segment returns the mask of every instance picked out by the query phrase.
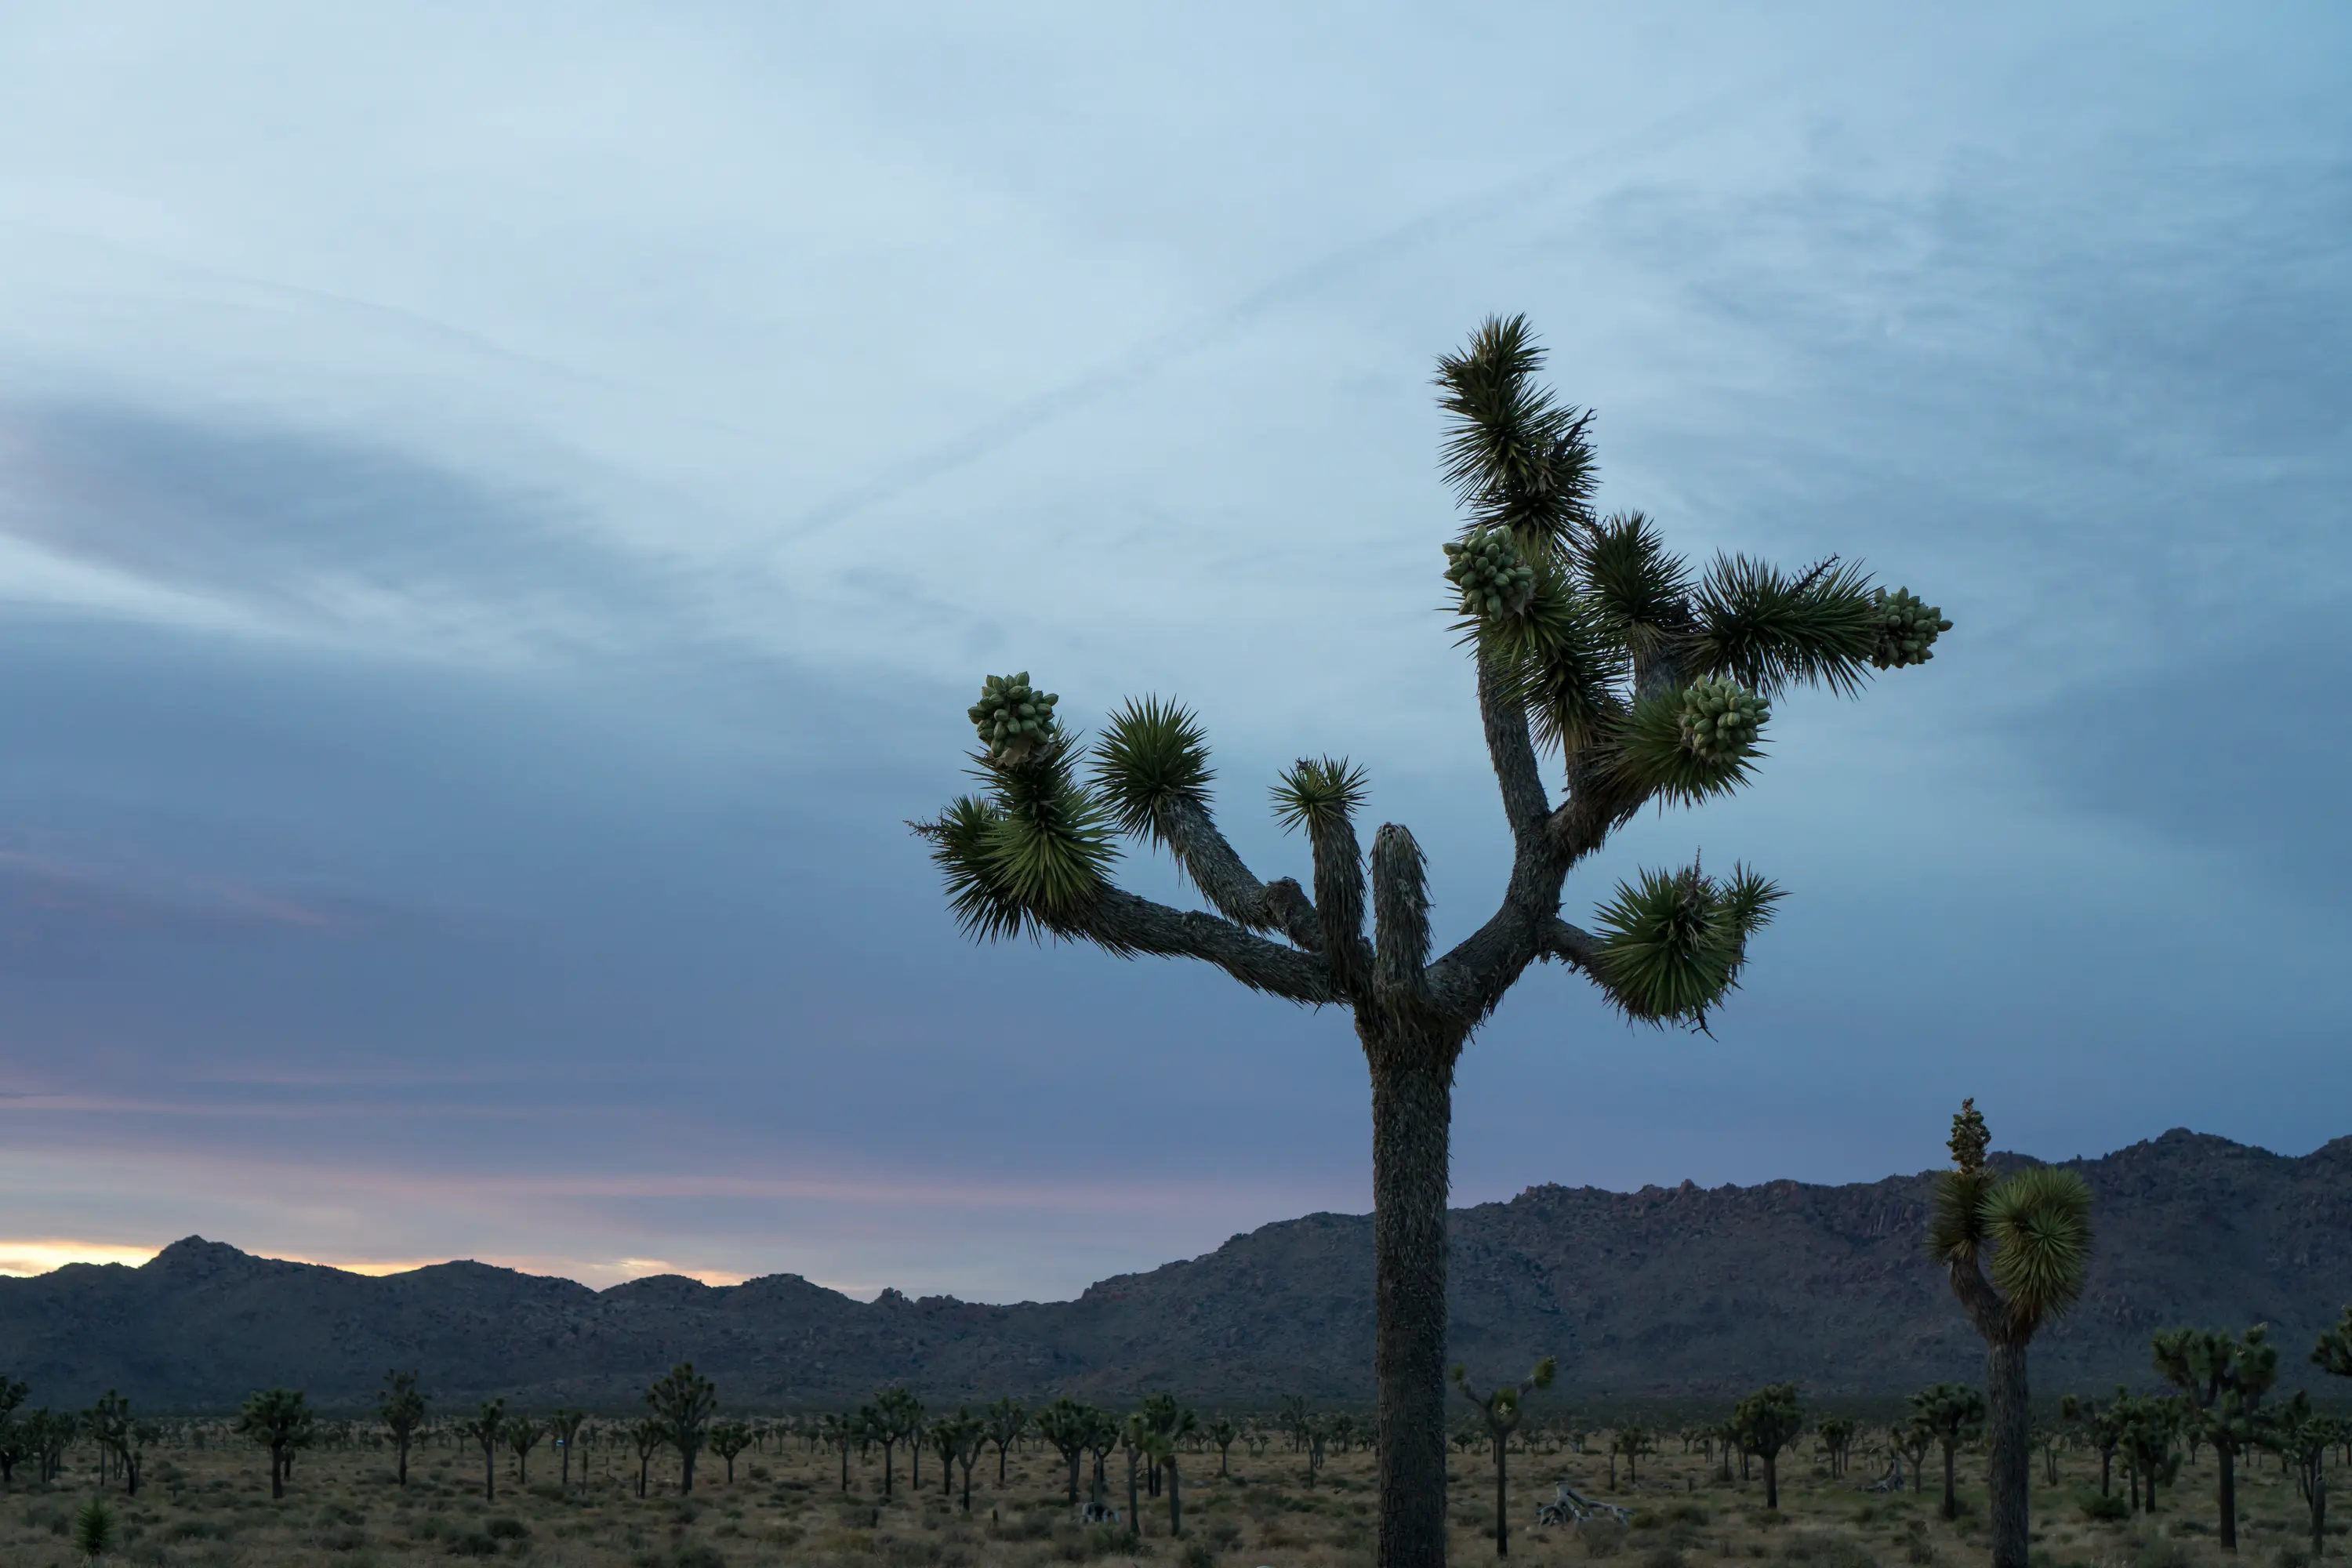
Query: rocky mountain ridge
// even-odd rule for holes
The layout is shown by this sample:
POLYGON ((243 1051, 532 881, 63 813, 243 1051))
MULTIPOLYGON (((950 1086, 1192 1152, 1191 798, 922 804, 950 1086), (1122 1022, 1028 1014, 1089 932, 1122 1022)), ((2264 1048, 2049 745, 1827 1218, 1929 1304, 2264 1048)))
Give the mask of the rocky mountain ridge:
MULTIPOLYGON (((674 1361, 693 1359, 736 1410, 833 1407, 903 1381, 932 1402, 1059 1393, 1108 1399, 1165 1386, 1203 1402, 1255 1408, 1293 1392, 1330 1403, 1370 1401, 1371 1237, 1368 1216, 1320 1214, 1261 1227, 1199 1258, 1098 1282, 1073 1301, 992 1305, 890 1293, 865 1303, 785 1273, 723 1288, 664 1275, 604 1289, 462 1261, 379 1278, 263 1258, 190 1237, 138 1268, 82 1264, 0 1284, 0 1369, 32 1384, 34 1402, 76 1406, 115 1386, 146 1410, 222 1410, 258 1385, 302 1385, 329 1408, 362 1405, 389 1366, 415 1367, 443 1410, 496 1393, 522 1405, 622 1409, 674 1361)), ((1567 1397, 1601 1405, 1715 1404, 1763 1382, 1793 1378, 1815 1399, 1874 1401, 1976 1371, 1981 1350, 1921 1248, 1931 1173, 1866 1184, 1651 1188, 1630 1194, 1548 1185, 1452 1215, 1453 1354, 1492 1375, 1557 1354, 1567 1397)), ((2050 1391, 2148 1384, 2147 1336, 2169 1324, 2273 1325, 2290 1386, 2307 1382, 2301 1352, 2352 1296, 2352 1137, 2295 1158, 2179 1130, 2096 1159, 2069 1162, 2094 1187, 2099 1243, 2084 1303, 2036 1342, 2036 1386, 2050 1391)))

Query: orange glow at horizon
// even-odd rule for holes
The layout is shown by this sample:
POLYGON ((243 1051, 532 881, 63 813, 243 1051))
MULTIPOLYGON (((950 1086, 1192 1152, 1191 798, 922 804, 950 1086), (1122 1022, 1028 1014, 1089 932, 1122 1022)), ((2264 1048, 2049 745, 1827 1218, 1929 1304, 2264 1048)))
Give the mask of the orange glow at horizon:
MULTIPOLYGON (((595 1261, 568 1258, 483 1257, 474 1260, 491 1266, 572 1279, 597 1288, 658 1274, 676 1274, 714 1286, 735 1286, 750 1277, 742 1272, 681 1267, 660 1259, 630 1258, 595 1261)), ((142 1267, 160 1254, 160 1247, 48 1237, 34 1239, 0 1239, 0 1278, 31 1278, 75 1263, 142 1267)), ((412 1271, 451 1260, 436 1258, 384 1259, 324 1258, 289 1253, 254 1255, 283 1261, 315 1265, 371 1277, 383 1277, 412 1271)))

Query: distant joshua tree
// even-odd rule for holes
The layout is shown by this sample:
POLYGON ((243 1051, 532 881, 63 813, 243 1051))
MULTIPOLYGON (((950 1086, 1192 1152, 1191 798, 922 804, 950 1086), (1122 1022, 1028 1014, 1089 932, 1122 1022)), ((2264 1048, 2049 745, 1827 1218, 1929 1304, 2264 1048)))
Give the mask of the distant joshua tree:
POLYGON ((680 1363, 646 1392, 645 1400, 667 1441, 679 1451, 681 1465, 681 1496, 692 1494, 696 1459, 717 1405, 714 1383, 698 1374, 690 1363, 680 1363))
POLYGON ((1116 711, 1092 747, 1071 739, 1027 674, 989 678, 969 714, 982 742, 973 771, 983 785, 921 825, 964 930, 981 939, 1039 933, 1091 942, 1111 954, 1197 958, 1253 989, 1298 1004, 1349 1009, 1370 1071, 1372 1118, 1381 1568, 1435 1568, 1446 1552, 1446 1229, 1452 1088, 1465 1043, 1536 962, 1577 968, 1630 1018, 1698 1026, 1731 994, 1780 891, 1750 870, 1718 879, 1695 864, 1622 883, 1590 932, 1559 918, 1564 880, 1649 804, 1691 805, 1737 790, 1751 777, 1769 700, 1795 685, 1855 693, 1872 671, 1922 663, 1948 622, 1908 593, 1874 590, 1865 574, 1829 559, 1794 574, 1738 556, 1695 573, 1643 515, 1597 516, 1590 417, 1534 382, 1543 356, 1524 318, 1490 320, 1437 368, 1446 426, 1444 469, 1466 515, 1444 573, 1475 665, 1482 730, 1514 847, 1502 904, 1479 930, 1433 963, 1423 853, 1402 825, 1381 826, 1366 857, 1357 833, 1368 780, 1343 758, 1300 758, 1276 787, 1277 815, 1308 842, 1313 886, 1255 877, 1213 820, 1206 732, 1190 710, 1150 697, 1116 711), (1181 910, 1129 893, 1110 881, 1120 834, 1165 847, 1215 912, 1181 910), (1546 784, 1545 752, 1566 791, 1556 805, 1546 784))
POLYGON ((501 1398, 481 1401, 476 1416, 459 1423, 457 1430, 459 1437, 480 1446, 485 1462, 485 1501, 495 1501, 495 1462, 498 1450, 504 1439, 507 1422, 505 1401, 501 1398))
MULTIPOLYGON (((1640 1458, 1656 1451, 1654 1434, 1635 1422, 1629 1420, 1621 1424, 1612 1434, 1611 1447, 1612 1455, 1622 1454, 1625 1458, 1628 1486, 1638 1486, 1638 1462, 1640 1458)), ((1614 1484, 1612 1458, 1612 1489, 1614 1484)))
POLYGON ((134 1425, 131 1415, 129 1401, 110 1387, 86 1415, 86 1426, 102 1456, 110 1457, 125 1484, 126 1495, 135 1497, 141 1482, 142 1441, 145 1427, 134 1425))
POLYGON ((1816 1425, 1815 1431, 1822 1444, 1832 1478, 1843 1478, 1847 1472, 1849 1457, 1856 1430, 1856 1423, 1850 1418, 1832 1416, 1822 1419, 1816 1425))
POLYGON ((2257 1324, 2236 1338, 2223 1331, 2180 1329, 2158 1334, 2151 1344, 2156 1370, 2184 1394, 2188 1419, 2217 1450, 2221 1547, 2236 1552, 2236 1456, 2252 1446, 2257 1431, 2257 1411, 2263 1395, 2276 1384, 2278 1352, 2268 1342, 2266 1326, 2257 1324))
POLYGON ((753 1429, 741 1422, 717 1423, 709 1428, 707 1447, 723 1461, 727 1484, 731 1486, 734 1480, 733 1467, 737 1456, 753 1445, 755 1435, 753 1429))
POLYGON ((1067 1505, 1075 1509, 1077 1501, 1081 1459, 1087 1451, 1094 1426, 1093 1414, 1086 1407, 1065 1396, 1037 1413, 1032 1421, 1039 1436, 1058 1453, 1067 1467, 1067 1505))
POLYGON ((2263 1442, 2291 1466, 2307 1509, 2313 1558, 2324 1556, 2326 1532, 2327 1484, 2325 1472, 2330 1448, 2352 1439, 2352 1427, 2315 1413, 2308 1393, 2299 1390, 2286 1405, 2274 1413, 2264 1432, 2263 1442))
POLYGON ((1497 1384, 1487 1394, 1478 1394, 1468 1382, 1466 1368, 1458 1363, 1450 1369, 1451 1381, 1478 1411, 1487 1440, 1491 1443, 1495 1467, 1496 1505, 1495 1540, 1497 1557, 1508 1555, 1509 1522, 1507 1498, 1507 1445, 1509 1437, 1519 1429, 1525 1415, 1524 1402, 1528 1394, 1549 1387, 1558 1373, 1556 1358, 1546 1356, 1535 1363, 1528 1378, 1515 1384, 1497 1384))
POLYGON ((529 1454, 547 1435, 547 1427, 542 1422, 525 1416, 518 1416, 509 1420, 505 1427, 504 1439, 507 1447, 515 1458, 517 1466, 517 1485, 528 1488, 527 1466, 529 1454))
POLYGON ((404 1488, 407 1482, 408 1460, 414 1436, 425 1416, 427 1401, 418 1389, 418 1374, 415 1370, 404 1372, 388 1370, 377 1399, 377 1414, 395 1446, 397 1483, 404 1488))
POLYGON ((1760 1389, 1738 1401, 1731 1423, 1742 1453, 1755 1456, 1762 1465, 1767 1493, 1766 1509, 1778 1510, 1777 1466, 1779 1455, 1803 1432, 1803 1417, 1795 1384, 1783 1383, 1760 1389))
POLYGON ((304 1391, 276 1387, 249 1394, 232 1424, 232 1430, 266 1448, 270 1458, 272 1499, 282 1499, 295 1452, 315 1440, 315 1421, 304 1391))
POLYGON ((894 1495, 893 1457, 896 1448, 901 1442, 915 1449, 923 1423, 923 1408, 919 1401, 902 1385, 885 1389, 869 1407, 868 1431, 883 1449, 885 1463, 885 1496, 894 1495))
POLYGON ((1006 1458, 1010 1447, 1021 1440, 1031 1425, 1029 1415, 1019 1401, 1004 1396, 987 1407, 984 1417, 987 1438, 996 1446, 999 1460, 998 1488, 1002 1489, 1006 1484, 1006 1458))
POLYGON ((1949 1145, 1955 1168, 1938 1177, 1929 1236, 1930 1254, 1945 1267, 1952 1289, 1987 1346, 1986 1384, 1991 1454, 1988 1475, 1992 1568, 2028 1568, 2032 1441, 2026 1351, 2041 1325, 2068 1310, 2081 1296, 2092 1247, 2091 1194, 2078 1173, 2042 1165, 1998 1177, 1984 1166, 1990 1134, 1970 1098, 1954 1118, 1949 1145))
POLYGON ((647 1416, 639 1419, 629 1426, 629 1436, 639 1460, 638 1496, 643 1500, 648 1493, 650 1458, 668 1441, 668 1433, 664 1424, 658 1417, 647 1416))
POLYGON ((1240 1429, 1229 1416, 1220 1414, 1211 1420, 1203 1429, 1206 1439, 1217 1448, 1220 1457, 1219 1479, 1229 1477, 1229 1449, 1241 1434, 1240 1429))
POLYGON ((1943 1499, 1940 1514, 1947 1521, 1958 1518, 1955 1454, 1960 1446, 1980 1434, 1986 1419, 1987 1401, 1977 1390, 1958 1384, 1939 1383, 1909 1397, 1915 1421, 1941 1448, 1943 1466, 1943 1499))
MULTIPOLYGON (((549 1436, 558 1445, 562 1466, 562 1487, 568 1493, 571 1484, 571 1472, 574 1449, 579 1446, 581 1431, 586 1418, 583 1412, 559 1407, 548 1419, 549 1436)), ((583 1480, 586 1479, 584 1456, 583 1461, 583 1480)))

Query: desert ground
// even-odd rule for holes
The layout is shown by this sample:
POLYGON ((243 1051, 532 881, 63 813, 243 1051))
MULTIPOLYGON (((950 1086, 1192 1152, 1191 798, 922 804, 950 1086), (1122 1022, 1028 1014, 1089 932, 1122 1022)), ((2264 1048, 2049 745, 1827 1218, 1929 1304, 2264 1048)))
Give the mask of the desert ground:
MULTIPOLYGON (((192 1568, 415 1564, 471 1556, 569 1568, 698 1568, 776 1563, 900 1568, 1015 1568, 1088 1562, 1348 1568, 1371 1563, 1374 1458, 1360 1447, 1330 1455, 1310 1485, 1302 1458, 1276 1440, 1256 1456, 1234 1444, 1224 1477, 1213 1448, 1181 1458, 1184 1538, 1171 1537, 1167 1497, 1143 1499, 1142 1531, 1079 1523, 1066 1500, 1066 1471, 1057 1455, 1033 1440, 1013 1453, 1002 1488, 992 1450, 974 1468, 969 1510, 940 1490, 937 1457, 925 1455, 918 1489, 900 1449, 887 1496, 878 1452, 852 1461, 845 1492, 838 1453, 780 1434, 726 1465, 706 1453, 691 1496, 679 1496, 675 1455, 656 1458, 647 1496, 637 1497, 637 1458, 617 1436, 583 1446, 566 1490, 558 1456, 544 1447, 530 1456, 527 1482, 501 1453, 497 1500, 485 1500, 482 1455, 436 1438, 415 1450, 407 1487, 394 1484, 390 1453, 366 1437, 299 1454, 285 1498, 272 1500, 265 1453, 215 1431, 199 1447, 184 1434, 151 1450, 140 1495, 110 1494, 117 1537, 104 1562, 192 1568)), ((1799 1568, 1952 1568, 1984 1560, 1981 1455, 1961 1454, 1958 1520, 1941 1520, 1938 1463, 1930 1459, 1926 1490, 1888 1496, 1864 1490, 1885 1460, 1868 1438, 1857 1444, 1849 1476, 1832 1479, 1809 1441, 1783 1458, 1780 1511, 1766 1510, 1761 1479, 1723 1479, 1710 1458, 1667 1437, 1633 1482, 1620 1468, 1612 1489, 1601 1435, 1581 1453, 1549 1440, 1511 1454, 1510 1559, 1537 1565, 1617 1558, 1624 1568, 1700 1568, 1763 1563, 1799 1568), (1534 1512, 1559 1481, 1633 1511, 1630 1527, 1536 1528, 1534 1512)), ((2189 1568, 2228 1561, 2213 1542, 2215 1464, 2210 1448, 2161 1497, 2156 1516, 2095 1521, 2099 1460, 2084 1450, 2063 1455, 2061 1485, 2034 1489, 2035 1557, 2054 1568, 2189 1568)), ((62 1568, 87 1561, 72 1545, 74 1514, 97 1492, 96 1451, 84 1446, 47 1489, 18 1480, 0 1505, 0 1560, 14 1568, 62 1568)), ((2308 1523, 2294 1480, 2258 1455, 2240 1479, 2241 1562, 2255 1568, 2306 1568, 2308 1523)), ((1454 1456, 1453 1562, 1494 1560, 1492 1457, 1475 1451, 1454 1456)), ((1125 1510, 1126 1464, 1115 1452, 1108 1468, 1110 1503, 1125 1510)))

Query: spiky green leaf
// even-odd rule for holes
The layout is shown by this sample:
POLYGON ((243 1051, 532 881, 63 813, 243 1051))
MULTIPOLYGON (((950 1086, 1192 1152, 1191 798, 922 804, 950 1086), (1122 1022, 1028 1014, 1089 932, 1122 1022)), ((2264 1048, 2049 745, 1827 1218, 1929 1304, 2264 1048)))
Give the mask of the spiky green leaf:
POLYGON ((969 794, 957 798, 933 821, 909 825, 930 844, 930 858, 942 872, 951 910, 963 934, 974 940, 1001 940, 1034 931, 1034 923, 1027 910, 998 877, 986 846, 1003 814, 993 802, 969 794))
POLYGON ((1576 563, 1590 595, 1615 636, 1630 652, 1645 655, 1669 637, 1685 631, 1692 622, 1687 600, 1691 586, 1686 565, 1666 549, 1662 536, 1644 513, 1614 514, 1600 522, 1577 544, 1576 563))
POLYGON ((1368 790, 1368 774, 1362 767, 1350 764, 1346 759, 1300 759, 1284 773, 1271 793, 1277 819, 1288 831, 1350 819, 1361 804, 1368 790))
POLYGON ((1589 413, 1560 403, 1531 379, 1544 359, 1524 316, 1486 321, 1463 353, 1441 357, 1436 379, 1447 420, 1444 456, 1444 477, 1478 523, 1509 529, 1530 557, 1556 554, 1590 521, 1590 500, 1598 478, 1588 436, 1589 413))
POLYGON ((2014 1315, 2034 1324, 2063 1313, 2080 1298, 2091 1251, 2091 1192, 2077 1173, 2046 1166, 2020 1170, 2000 1182, 1982 1198, 1981 1230, 1994 1249, 1988 1273, 2014 1315))
POLYGON ((1611 731, 1615 770, 1630 790, 1676 804, 1691 804, 1735 790, 1751 779, 1754 761, 1762 754, 1755 738, 1761 718, 1727 729, 1717 728, 1723 715, 1717 687, 1709 685, 1656 693, 1638 700, 1611 731))
POLYGON ((1159 813, 1164 804, 1178 800, 1205 810, 1213 772, 1208 763, 1205 730, 1191 709, 1150 696, 1129 700, 1113 714, 1093 751, 1090 769, 1118 828, 1123 832, 1163 843, 1159 813))
POLYGON ((1631 1018, 1654 1024, 1679 1021, 1704 1025, 1706 1014, 1734 987, 1746 955, 1738 917, 1718 885, 1695 866, 1671 871, 1642 870, 1632 883, 1622 882, 1596 915, 1601 945, 1596 976, 1613 1003, 1631 1018))
POLYGON ((1844 696, 1858 690, 1879 643, 1884 616, 1865 573, 1832 560, 1795 577, 1744 555, 1717 556, 1693 595, 1696 631, 1687 660, 1691 674, 1723 674, 1769 697, 1792 685, 1822 685, 1844 696))

